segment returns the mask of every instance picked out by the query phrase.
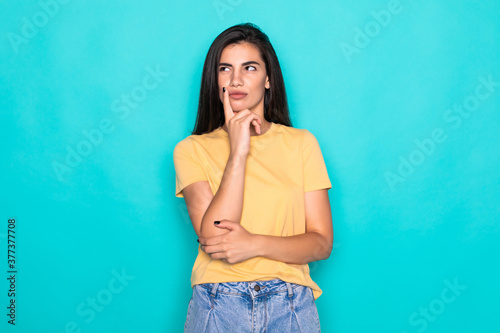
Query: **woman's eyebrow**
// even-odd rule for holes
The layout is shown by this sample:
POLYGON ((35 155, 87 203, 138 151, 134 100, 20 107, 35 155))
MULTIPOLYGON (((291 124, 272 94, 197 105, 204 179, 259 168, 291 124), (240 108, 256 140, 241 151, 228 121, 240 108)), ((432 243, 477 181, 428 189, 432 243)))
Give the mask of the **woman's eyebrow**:
MULTIPOLYGON (((250 61, 242 63, 242 66, 251 65, 251 64, 255 64, 260 66, 260 63, 259 63, 255 61, 250 61)), ((232 65, 228 63, 219 63, 219 66, 223 66, 232 67, 232 65)))

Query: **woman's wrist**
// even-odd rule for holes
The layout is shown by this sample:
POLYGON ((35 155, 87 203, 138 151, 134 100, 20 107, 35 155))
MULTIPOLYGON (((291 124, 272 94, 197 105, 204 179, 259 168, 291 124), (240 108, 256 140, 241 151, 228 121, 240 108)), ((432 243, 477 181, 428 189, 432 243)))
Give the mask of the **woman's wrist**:
POLYGON ((230 171, 232 174, 239 173, 238 171, 243 172, 244 174, 247 159, 247 155, 235 154, 230 154, 228 161, 226 165, 226 171, 230 171))
POLYGON ((266 238, 261 235, 257 234, 253 234, 254 239, 253 242, 255 246, 254 247, 254 257, 260 256, 261 257, 265 257, 266 255, 266 247, 265 242, 266 244, 266 238))

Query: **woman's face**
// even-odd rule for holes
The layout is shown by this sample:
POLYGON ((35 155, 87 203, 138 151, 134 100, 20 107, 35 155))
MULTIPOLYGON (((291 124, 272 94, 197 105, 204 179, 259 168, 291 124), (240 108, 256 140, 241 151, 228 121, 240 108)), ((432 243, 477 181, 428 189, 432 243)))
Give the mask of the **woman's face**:
POLYGON ((218 72, 218 82, 220 99, 223 101, 223 94, 222 89, 224 86, 228 90, 230 103, 232 108, 235 113, 246 108, 264 118, 264 97, 265 89, 270 87, 268 77, 266 72, 265 63, 261 57, 258 48, 252 44, 244 42, 245 43, 231 44, 224 48, 221 55, 218 72))

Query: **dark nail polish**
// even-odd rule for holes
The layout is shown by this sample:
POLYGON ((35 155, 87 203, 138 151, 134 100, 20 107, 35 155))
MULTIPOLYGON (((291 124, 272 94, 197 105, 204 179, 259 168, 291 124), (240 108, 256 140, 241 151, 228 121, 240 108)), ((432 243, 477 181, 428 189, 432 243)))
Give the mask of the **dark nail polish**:
POLYGON ((225 87, 223 87, 223 92, 225 92, 225 87))
POLYGON ((214 221, 214 224, 218 225, 219 223, 220 225, 220 221, 214 221))
POLYGON ((197 239, 198 244, 199 243, 199 239, 197 239))

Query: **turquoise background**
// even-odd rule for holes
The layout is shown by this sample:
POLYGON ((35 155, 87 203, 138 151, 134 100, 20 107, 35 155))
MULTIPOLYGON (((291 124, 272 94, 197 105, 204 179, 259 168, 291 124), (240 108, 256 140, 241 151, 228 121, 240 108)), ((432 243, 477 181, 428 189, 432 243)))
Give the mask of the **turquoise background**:
POLYGON ((309 129, 320 142, 333 187, 330 191, 335 235, 335 249, 328 260, 310 264, 312 277, 324 291, 317 304, 323 332, 500 332, 500 260, 500 175, 499 106, 500 92, 499 27, 500 2, 496 1, 328 1, 270 1, 228 0, 214 1, 66 1, 45 0, 1 3, 0 38, 0 167, 0 252, 4 254, 0 267, 0 332, 182 332, 191 293, 189 280, 198 245, 183 200, 174 197, 175 183, 172 155, 175 144, 188 135, 194 126, 203 60, 214 37, 233 24, 250 21, 260 26, 270 36, 283 68, 294 127, 309 129), (7 324, 7 219, 16 218, 16 327, 7 324), (72 156, 67 167, 68 151, 81 149, 80 160, 72 156), (161 72, 154 81, 147 70, 161 72), (127 106, 124 98, 135 96, 127 106), (96 310, 89 304, 97 298, 96 310), (92 144, 85 134, 94 135, 92 144))

